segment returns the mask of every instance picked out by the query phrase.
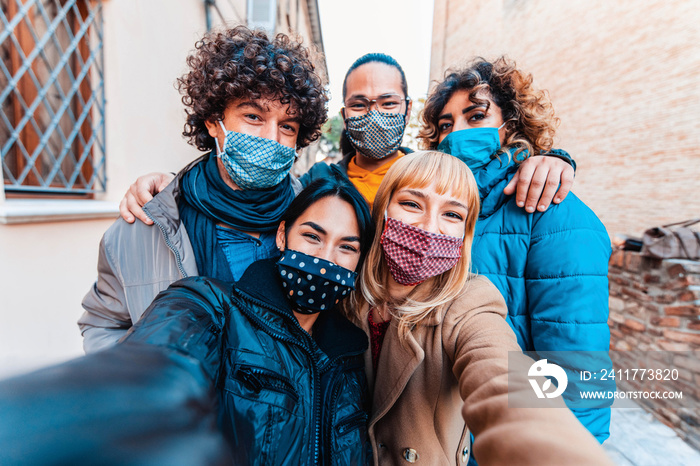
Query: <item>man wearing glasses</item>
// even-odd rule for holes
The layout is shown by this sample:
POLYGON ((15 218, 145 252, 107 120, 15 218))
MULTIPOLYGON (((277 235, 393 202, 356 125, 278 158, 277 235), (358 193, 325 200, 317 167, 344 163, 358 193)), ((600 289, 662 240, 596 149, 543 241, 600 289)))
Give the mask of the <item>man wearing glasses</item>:
POLYGON ((407 124, 410 118, 412 103, 407 94, 407 84, 404 72, 396 60, 386 54, 372 53, 363 56, 356 60, 347 72, 343 85, 344 108, 340 110, 344 120, 344 130, 341 139, 341 150, 345 157, 339 162, 330 166, 322 161, 317 163, 299 180, 305 185, 317 178, 326 177, 335 172, 347 177, 371 205, 379 185, 389 168, 403 155, 413 151, 400 145, 407 124))

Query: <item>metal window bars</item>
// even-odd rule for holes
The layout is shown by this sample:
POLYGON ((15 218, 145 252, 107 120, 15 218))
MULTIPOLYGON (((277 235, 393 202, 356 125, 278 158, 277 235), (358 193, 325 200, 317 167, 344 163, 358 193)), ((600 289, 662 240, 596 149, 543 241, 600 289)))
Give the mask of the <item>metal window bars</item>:
POLYGON ((92 193, 106 190, 105 159, 105 109, 102 0, 0 0, 0 151, 5 192, 69 193, 92 193))

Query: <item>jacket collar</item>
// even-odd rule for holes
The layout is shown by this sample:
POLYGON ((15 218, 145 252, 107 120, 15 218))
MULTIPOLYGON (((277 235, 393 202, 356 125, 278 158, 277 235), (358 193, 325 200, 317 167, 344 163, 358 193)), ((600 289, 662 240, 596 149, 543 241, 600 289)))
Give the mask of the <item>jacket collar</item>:
MULTIPOLYGON (((336 164, 343 168, 344 172, 346 172, 350 161, 356 154, 356 150, 352 150, 343 156, 343 158, 336 164)), ((414 152, 413 150, 407 147, 402 146, 397 149, 402 153, 407 154, 414 152)))
POLYGON ((182 176, 195 165, 208 158, 211 153, 197 158, 180 171, 172 182, 167 186, 150 201, 144 205, 143 210, 157 223, 163 228, 165 233, 171 236, 175 234, 179 229, 180 225, 179 203, 180 193, 180 184, 182 176))
POLYGON ((485 166, 472 171, 474 175, 479 191, 481 201, 480 220, 490 216, 511 198, 502 192, 505 187, 515 174, 519 166, 512 159, 512 155, 508 153, 504 153, 493 159, 485 166))
MULTIPOLYGON (((296 322, 296 318, 291 309, 290 304, 284 293, 284 290, 278 277, 279 273, 276 265, 277 259, 266 259, 252 263, 234 287, 239 293, 250 297, 257 301, 264 302, 271 312, 260 316, 269 324, 277 328, 288 325, 290 320, 296 322)), ((364 352, 368 346, 368 339, 364 332, 341 315, 337 309, 333 309, 328 312, 322 312, 314 325, 313 339, 321 350, 331 359, 338 356, 364 352)))
MULTIPOLYGON (((372 358, 370 350, 365 353, 365 369, 370 389, 373 393, 373 413, 369 424, 370 428, 389 411, 404 390, 408 382, 425 358, 425 353, 418 341, 423 333, 418 328, 410 332, 405 342, 401 342, 398 335, 398 326, 397 319, 393 318, 387 331, 383 342, 376 379, 372 366, 372 358)), ((365 305, 359 314, 360 326, 369 333, 368 322, 369 306, 365 305)))

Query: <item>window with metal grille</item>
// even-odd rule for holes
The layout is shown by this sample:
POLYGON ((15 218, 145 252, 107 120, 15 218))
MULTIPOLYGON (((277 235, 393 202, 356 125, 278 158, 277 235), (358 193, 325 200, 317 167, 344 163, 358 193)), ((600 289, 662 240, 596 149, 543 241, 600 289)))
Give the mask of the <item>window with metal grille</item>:
POLYGON ((5 193, 88 194, 105 190, 105 107, 103 67, 103 25, 101 0, 0 0, 0 150, 5 193))

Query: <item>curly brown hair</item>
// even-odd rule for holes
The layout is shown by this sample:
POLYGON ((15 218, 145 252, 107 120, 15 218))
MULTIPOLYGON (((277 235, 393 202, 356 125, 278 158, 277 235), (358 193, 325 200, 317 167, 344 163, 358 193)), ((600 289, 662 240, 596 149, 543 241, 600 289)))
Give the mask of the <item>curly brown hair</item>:
POLYGON ((203 151, 215 148, 215 141, 208 133, 205 122, 221 119, 228 104, 242 98, 278 100, 283 104, 291 104, 290 108, 299 119, 300 128, 297 140, 297 148, 304 147, 319 138, 321 125, 327 118, 327 94, 311 60, 309 50, 301 44, 301 40, 292 40, 287 35, 278 34, 271 41, 265 32, 238 26, 231 29, 207 34, 195 44, 195 49, 186 60, 191 71, 177 79, 177 87, 183 96, 182 101, 186 107, 187 118, 183 135, 189 138, 188 142, 203 151))
POLYGON ((419 135, 427 149, 437 149, 439 136, 438 119, 443 109, 455 92, 466 89, 469 93, 469 100, 478 105, 490 105, 487 101, 476 96, 480 91, 485 90, 502 113, 506 134, 502 150, 515 149, 513 156, 516 162, 521 162, 533 154, 537 155, 548 151, 552 148, 554 135, 559 123, 547 92, 535 89, 532 85, 532 75, 517 69, 515 62, 503 56, 492 62, 477 57, 463 69, 447 71, 445 79, 437 85, 427 100, 420 117, 422 126, 419 135))

